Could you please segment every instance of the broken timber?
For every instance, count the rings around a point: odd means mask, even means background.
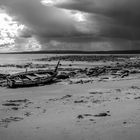
[[[23,87],[36,86],[41,84],[45,84],[49,83],[57,76],[58,72],[58,68],[60,61],[58,61],[58,63],[55,68],[55,70],[51,71],[53,70],[45,70],[31,71],[19,73],[11,75],[7,77],[7,86],[11,88]]]

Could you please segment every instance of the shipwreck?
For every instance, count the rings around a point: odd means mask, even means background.
[[[14,74],[7,77],[7,85],[9,88],[13,88],[24,87],[37,86],[39,85],[51,83],[57,75],[58,73],[58,67],[60,62],[59,60],[54,70],[45,70],[29,71],[23,72]]]

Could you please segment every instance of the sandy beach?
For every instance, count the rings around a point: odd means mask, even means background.
[[[124,77],[120,76],[112,75],[108,73],[102,74],[98,76],[90,76],[86,77],[82,71],[74,76],[61,80],[60,79],[52,84],[48,85],[44,85],[35,87],[19,88],[12,89],[5,87],[0,87],[0,140],[46,140],[94,140],[139,140],[140,136],[139,130],[140,126],[140,76],[134,65],[136,73],[128,75]],[[60,70],[62,75],[62,70],[65,69],[65,74],[69,72],[66,69],[71,67],[73,71],[76,68],[84,69],[88,66],[90,68],[97,67],[98,64],[90,66],[92,64],[87,62],[82,64],[78,62],[69,64],[66,60],[65,63],[61,62]],[[119,62],[115,62],[111,61],[112,64],[117,65],[115,64]],[[129,70],[134,71],[134,68],[130,67]],[[104,67],[103,62],[99,65]],[[110,65],[110,62],[105,63]],[[128,64],[128,61],[124,62]]]
[[[67,139],[71,140],[75,139],[80,140],[94,140],[129,140],[136,139],[138,140],[140,136],[139,131],[140,123],[139,125],[140,117],[140,98],[139,94],[140,90],[140,86],[139,85],[140,79],[129,80],[102,82],[95,82],[82,85],[53,85],[40,87],[17,89],[1,89],[0,102],[0,120],[1,118],[0,127],[0,132],[1,140],[8,140],[12,139],[15,140],[19,139],[24,140],[37,140],[39,139],[44,140],[48,139],[55,140],[60,140]]]

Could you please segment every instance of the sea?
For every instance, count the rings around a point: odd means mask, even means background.
[[[0,63],[1,65],[6,64],[18,64],[29,63],[36,60],[37,59],[45,58],[53,56],[57,56],[53,54],[0,54]]]
[[[37,59],[45,58],[55,56],[71,55],[92,55],[90,54],[0,54],[0,65],[7,64],[18,64],[29,63],[35,61],[37,61]],[[117,55],[122,56],[127,55],[131,56],[129,55],[136,57],[140,57],[140,55],[138,54],[116,54]],[[111,54],[93,54],[93,56],[104,56],[109,55]]]

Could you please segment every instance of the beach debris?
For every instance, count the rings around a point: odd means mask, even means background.
[[[68,73],[69,77],[74,77],[78,72],[74,70],[73,70]]]
[[[0,127],[4,127],[7,128],[9,124],[9,123],[14,122],[20,121],[24,119],[25,118],[19,117],[8,117],[10,118],[5,118],[0,120]]]
[[[21,117],[8,117],[10,118],[1,119],[0,123],[1,122],[5,122],[18,121],[23,120],[23,118]]]
[[[1,105],[5,106],[20,106],[20,104],[18,103],[5,103]]]
[[[119,100],[120,98],[119,97],[115,97],[115,100]]]
[[[86,117],[94,117],[94,115],[90,114],[81,114],[83,115],[78,115],[77,118],[80,119],[84,119]],[[92,118],[91,119],[94,121]]]
[[[83,119],[85,117],[82,115],[78,115],[77,118],[79,119]]]
[[[94,119],[89,119],[89,121],[91,121],[95,123],[96,123]]]
[[[47,100],[49,101],[56,101],[63,100],[69,98],[73,97],[71,96],[73,95],[66,95],[60,98],[51,98]]]
[[[94,79],[88,78],[77,78],[73,79],[70,79],[69,83],[72,84],[82,84],[91,82],[92,84],[93,80]]]
[[[56,98],[52,98],[47,101],[57,101],[61,99]]]
[[[130,71],[126,70],[122,72],[121,77],[122,78],[127,77],[125,76],[129,76],[129,72]]]
[[[4,106],[19,106],[23,103],[28,103],[26,102],[30,103],[28,99],[24,99],[22,100],[7,100],[6,103],[2,104]]]
[[[100,113],[93,116],[98,117],[102,117],[111,116],[111,115],[107,113],[109,112],[102,112],[104,113]]]
[[[39,109],[42,107],[38,106],[34,108]]]
[[[14,110],[18,110],[20,108],[16,107],[12,107],[11,109]]]
[[[81,100],[75,100],[74,103],[87,103],[89,101]]]
[[[140,89],[140,87],[134,86],[129,87],[132,89]]]
[[[29,102],[31,101],[27,99],[18,99],[16,100],[6,100],[5,103],[1,104],[4,106],[11,107],[12,110],[18,110],[20,106],[27,107],[29,107],[27,106],[33,102]]]
[[[89,94],[94,94],[92,95],[96,94],[94,95],[98,94],[111,93],[111,89],[106,89],[102,88],[104,89],[100,88],[98,89],[92,89],[88,90]]]
[[[20,99],[16,100],[7,100],[7,102],[12,103],[20,103],[18,102],[22,103],[25,103],[29,101],[28,99]]]
[[[139,97],[135,97],[134,99],[140,99],[140,95]]]
[[[89,94],[103,94],[103,92],[99,91],[89,91]]]
[[[126,120],[125,122],[124,120],[123,124],[127,124]]]
[[[100,103],[104,101],[105,100],[100,100],[96,99],[98,100],[92,99],[92,103]]]
[[[61,98],[60,99],[72,98],[71,97],[73,96],[71,95],[66,95]]]
[[[87,117],[92,116],[94,115],[91,114],[82,114]]]
[[[69,74],[65,73],[60,73],[62,74],[59,74],[55,77],[58,79],[68,79],[70,77]]]

